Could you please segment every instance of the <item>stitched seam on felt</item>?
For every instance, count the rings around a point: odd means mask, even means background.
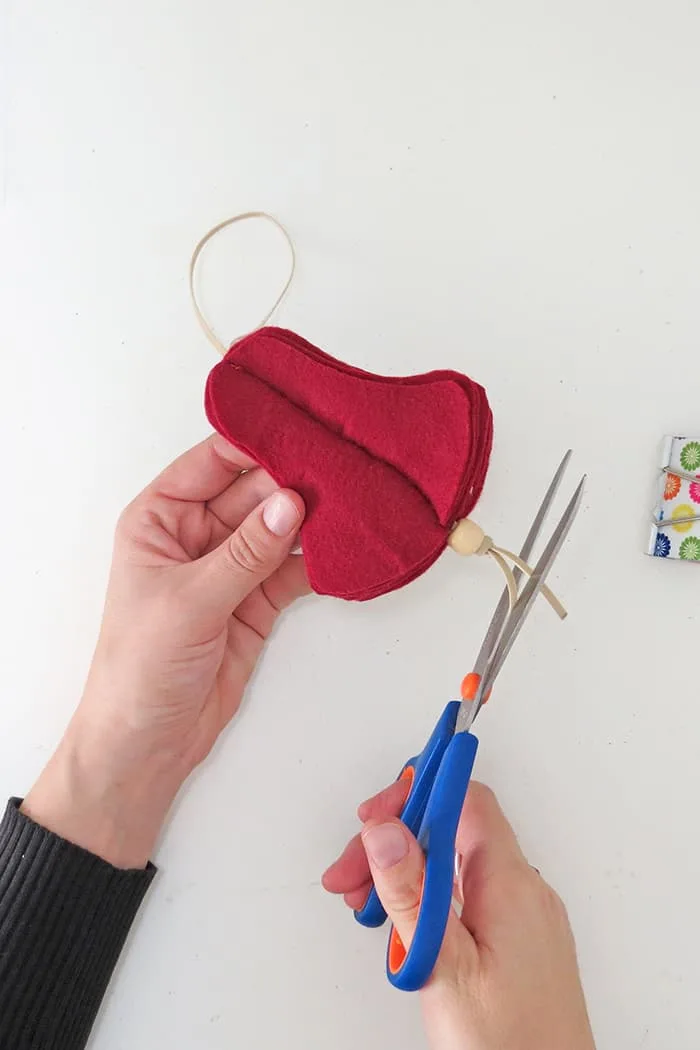
[[[236,364],[225,359],[216,367],[227,366],[246,374],[285,400],[310,420],[336,436],[343,442],[356,448],[369,458],[382,465],[396,474],[405,482],[418,492],[421,498],[429,507],[439,527],[447,528],[440,520],[433,502],[415,481],[398,468],[380,456],[368,449],[352,438],[333,428],[323,420],[315,415],[273,384],[257,375],[249,368],[241,364]]]
[[[291,347],[331,372],[336,371],[346,376],[359,377],[380,385],[398,383],[411,387],[429,385],[435,382],[448,382],[457,386],[462,392],[469,406],[472,437],[482,429],[476,425],[484,409],[491,420],[483,447],[471,443],[462,472],[462,478],[447,513],[445,526],[469,514],[480,497],[485,479],[474,489],[470,479],[475,467],[491,454],[493,433],[492,416],[485,388],[473,379],[451,369],[439,369],[424,373],[394,377],[373,373],[347,363],[326,353],[291,330],[270,326],[248,335],[231,346],[229,352],[233,353],[238,346],[261,336],[284,346]]]
[[[493,433],[492,416],[485,388],[473,379],[451,369],[438,369],[425,373],[395,377],[369,372],[329,355],[293,331],[273,326],[266,326],[244,336],[231,345],[223,360],[253,375],[242,363],[234,364],[235,350],[262,336],[285,347],[290,347],[330,371],[369,380],[380,385],[398,383],[411,387],[429,385],[434,382],[450,382],[461,390],[469,406],[472,437],[481,430],[476,425],[476,416],[481,420],[481,411],[485,409],[491,420],[484,447],[471,442],[464,466],[461,472],[461,480],[447,512],[445,525],[435,513],[440,526],[449,527],[456,521],[469,514],[480,498],[485,480],[485,473],[481,483],[474,492],[470,478],[476,466],[491,455]],[[426,495],[429,504],[433,506],[432,500]],[[404,477],[400,468],[394,468]],[[268,383],[270,389],[278,389]],[[288,398],[290,403],[296,405],[292,399]]]

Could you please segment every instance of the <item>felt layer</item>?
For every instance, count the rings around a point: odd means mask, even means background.
[[[492,442],[492,417],[483,388],[458,372],[446,371],[397,378],[374,375],[339,362],[291,332],[266,327],[235,344],[208,377],[205,402],[208,418],[218,432],[259,461],[280,484],[297,490],[305,500],[308,514],[302,529],[302,543],[311,585],[315,591],[361,601],[400,587],[425,570],[441,553],[454,520],[469,514],[483,487]]]

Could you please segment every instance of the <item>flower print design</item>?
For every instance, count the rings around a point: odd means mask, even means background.
[[[661,532],[658,532],[655,543],[654,552],[654,556],[663,558],[668,557],[670,553],[671,545],[669,538]]]
[[[664,499],[668,501],[674,499],[680,491],[681,487],[681,480],[678,475],[671,473],[667,473],[666,478],[664,494]]]
[[[696,536],[690,536],[685,538],[680,546],[679,553],[680,558],[686,560],[691,560],[700,561],[700,537]]]
[[[677,524],[672,523],[675,519],[692,518],[696,513],[693,507],[687,504],[682,504],[674,508],[671,517],[671,524],[675,531],[680,532],[686,532],[692,529],[693,525],[693,521],[688,521]]]
[[[685,471],[695,471],[700,469],[700,441],[690,441],[681,449],[680,458],[681,465]]]
[[[700,474],[697,475],[699,481],[691,483],[689,487],[689,496],[696,504],[700,504],[700,478]]]

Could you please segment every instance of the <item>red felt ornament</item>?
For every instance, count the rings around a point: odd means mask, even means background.
[[[447,370],[406,377],[388,377],[366,372],[334,359],[290,331],[265,327],[288,290],[295,272],[295,246],[286,228],[268,212],[247,212],[228,218],[211,228],[197,243],[190,261],[189,280],[193,308],[206,336],[224,358],[208,377],[205,406],[210,421],[222,435],[254,457],[281,485],[294,488],[305,497],[307,512],[301,533],[310,582],[317,592],[362,601],[403,586],[430,566],[447,544],[460,555],[488,556],[504,572],[510,609],[518,597],[517,574],[534,572],[525,560],[530,546],[526,543],[520,556],[499,545],[467,516],[478,499],[485,479],[492,442],[492,416],[483,388],[463,374]],[[226,349],[200,309],[195,289],[195,269],[201,252],[212,237],[233,224],[253,219],[268,220],[284,235],[290,254],[290,272],[273,306],[256,330]],[[561,619],[567,614],[563,605],[543,583],[540,591]],[[555,478],[556,482],[568,461],[568,452]]]
[[[216,430],[262,465],[280,485],[300,492],[308,509],[300,537],[310,581],[315,592],[366,601],[402,586],[426,570],[440,555],[456,522],[470,513],[482,491],[492,445],[492,416],[483,387],[463,374],[447,370],[406,377],[386,377],[363,371],[333,358],[292,332],[267,326],[236,342],[208,376],[205,401],[207,416]]]
[[[515,577],[505,558],[530,571],[521,560],[494,542],[467,518],[483,488],[492,444],[492,416],[483,387],[461,373],[445,370],[407,377],[386,377],[363,371],[333,358],[294,333],[265,326],[289,289],[295,270],[295,246],[285,227],[268,212],[245,212],[218,223],[200,239],[190,260],[189,281],[193,308],[208,339],[224,356],[208,376],[205,401],[207,416],[217,431],[263,466],[280,485],[299,491],[306,503],[306,515],[300,536],[310,582],[316,592],[357,600],[367,600],[400,587],[428,569],[448,543],[461,554],[491,555],[506,575],[511,605],[516,593]],[[290,254],[290,271],[281,292],[258,328],[226,349],[200,309],[195,290],[195,271],[201,252],[212,237],[233,224],[253,219],[269,221],[284,235]]]

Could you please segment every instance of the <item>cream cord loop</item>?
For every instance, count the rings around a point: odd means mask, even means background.
[[[214,226],[199,240],[192,254],[189,269],[189,284],[190,294],[195,314],[204,333],[209,341],[222,356],[226,354],[228,348],[217,335],[203,314],[198,301],[195,288],[195,276],[197,264],[202,251],[209,241],[224,229],[239,222],[254,219],[263,219],[270,222],[284,235],[290,251],[291,263],[288,278],[272,307],[260,322],[252,331],[256,331],[269,321],[285,297],[294,278],[296,267],[296,255],[293,242],[289,233],[283,224],[271,214],[261,211],[252,211],[239,214],[224,220]],[[230,345],[242,336],[238,336],[230,341]]]
[[[466,556],[475,554],[481,556],[489,555],[498,565],[505,576],[509,597],[509,603],[511,610],[517,599],[518,589],[513,571],[508,562],[512,562],[520,571],[530,577],[533,572],[532,568],[516,554],[502,547],[495,545],[491,537],[485,535],[482,529],[470,519],[462,519],[454,526],[447,543],[458,553]],[[568,613],[560,601],[547,586],[543,585],[541,589],[542,594],[560,618],[564,619]]]

